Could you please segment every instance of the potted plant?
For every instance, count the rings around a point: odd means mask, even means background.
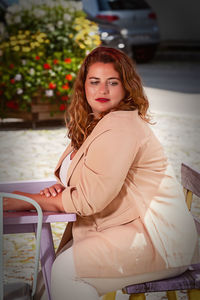
[[[19,1],[19,3],[8,7],[5,17],[7,23],[6,27],[1,24],[2,37],[0,41],[0,97],[1,101],[0,108],[0,117],[3,118],[17,116],[27,119],[32,118],[33,114],[41,114],[41,119],[46,117],[45,112],[48,111],[48,118],[60,116],[59,111],[63,113],[70,98],[75,77],[82,60],[88,52],[100,44],[100,38],[98,32],[98,26],[93,22],[88,20],[85,14],[81,9],[80,2],[70,1],[55,1],[51,0],[45,1]]]

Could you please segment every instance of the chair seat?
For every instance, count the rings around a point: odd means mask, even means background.
[[[200,264],[196,264],[194,265],[193,265],[186,271],[182,274],[178,276],[169,278],[169,279],[158,280],[144,283],[131,285],[128,286],[123,289],[126,294],[144,293],[151,292],[161,292],[166,291],[181,290],[196,289],[200,288]]]

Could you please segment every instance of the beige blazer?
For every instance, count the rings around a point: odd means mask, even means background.
[[[73,245],[75,265],[78,276],[83,277],[116,277],[127,276],[182,266],[190,265],[197,243],[197,233],[193,220],[186,206],[181,186],[177,181],[169,164],[164,154],[163,148],[147,123],[140,118],[137,111],[118,111],[107,114],[96,126],[93,131],[80,148],[71,162],[66,179],[66,187],[62,194],[63,205],[66,212],[77,213],[77,221],[68,228],[61,243],[62,247],[73,235]],[[54,173],[60,183],[59,170],[63,160],[72,150],[70,144],[61,157]]]

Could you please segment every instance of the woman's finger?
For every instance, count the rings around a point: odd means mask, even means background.
[[[56,184],[54,185],[56,192],[57,190],[57,194],[58,193],[62,192],[63,188],[60,184]]]
[[[48,197],[52,196],[51,195],[49,189],[50,188],[45,188],[43,191],[45,196]]]
[[[53,187],[55,186],[51,186],[49,189],[49,193],[53,196],[55,197],[57,194],[57,190]]]

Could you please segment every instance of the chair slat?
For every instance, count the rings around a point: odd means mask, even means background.
[[[127,294],[141,293],[152,292],[160,292],[174,290],[181,290],[197,288],[195,287],[198,286],[199,282],[197,282],[196,274],[200,271],[187,271],[182,274],[176,277],[160,280],[149,282],[141,284],[133,285],[128,286],[124,289]],[[191,272],[192,272],[193,276],[191,276]]]
[[[154,292],[158,291],[158,292],[174,290],[180,290],[191,289],[195,288],[195,282],[194,278],[190,275],[191,271],[187,271],[182,274],[178,276],[167,279],[159,280],[146,283],[148,293],[149,292]]]
[[[191,192],[199,197],[200,197],[200,173],[197,171],[182,163],[181,168],[181,180],[182,186],[188,190],[192,191]]]
[[[123,287],[123,291],[127,294],[141,293],[145,293],[147,292],[147,288],[145,283],[140,283],[142,284],[136,284],[128,286],[127,285],[124,289]]]

